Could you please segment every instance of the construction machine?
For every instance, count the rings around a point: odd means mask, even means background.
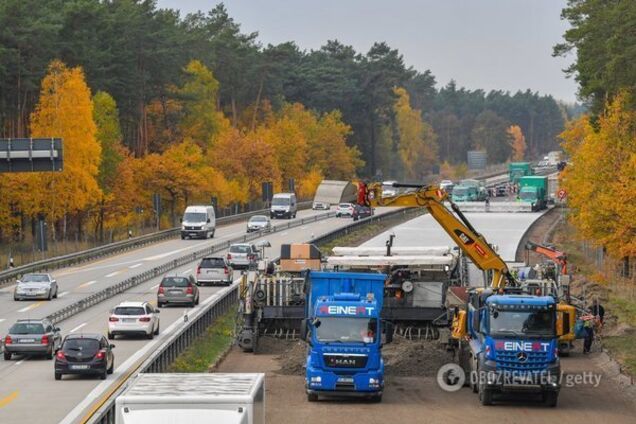
[[[466,288],[463,305],[454,312],[452,322],[452,347],[462,368],[470,376],[469,383],[474,392],[478,392],[481,404],[490,405],[493,401],[493,394],[500,392],[521,391],[526,393],[530,391],[539,392],[550,407],[556,405],[560,388],[560,362],[558,354],[558,337],[574,330],[574,309],[565,305],[557,305],[555,297],[530,294],[527,287],[516,281],[505,262],[488,243],[484,236],[477,232],[456,204],[449,200],[447,193],[437,187],[394,183],[394,187],[413,189],[408,192],[389,197],[382,197],[382,184],[377,183],[367,184],[360,182],[358,186],[358,203],[368,206],[424,207],[479,269],[490,275],[490,288]],[[448,202],[450,209],[443,203]]]

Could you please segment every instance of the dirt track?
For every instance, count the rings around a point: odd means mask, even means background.
[[[520,398],[509,399],[495,406],[484,407],[479,404],[477,396],[466,387],[456,393],[448,393],[439,388],[433,376],[396,376],[387,370],[385,395],[381,404],[371,404],[363,401],[345,400],[322,401],[310,404],[306,399],[302,371],[295,375],[289,375],[289,371],[281,371],[281,367],[289,361],[297,362],[298,353],[304,350],[301,344],[293,347],[293,343],[280,343],[288,348],[292,346],[293,353],[286,354],[287,349],[280,350],[276,353],[258,354],[243,353],[235,348],[219,367],[218,372],[266,372],[266,412],[268,424],[317,424],[351,421],[373,424],[402,423],[406,424],[482,422],[540,424],[551,422],[565,423],[633,423],[636,415],[636,405],[633,398],[623,392],[618,384],[603,375],[599,387],[594,387],[590,384],[563,388],[557,408],[547,408],[538,401],[524,401]],[[581,355],[580,348],[569,358],[564,358],[562,364],[565,371],[570,374],[586,371],[602,374],[596,363],[600,358],[598,352],[589,356]]]

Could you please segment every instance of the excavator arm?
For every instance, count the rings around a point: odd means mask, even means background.
[[[526,249],[537,253],[542,255],[548,258],[557,264],[561,267],[561,275],[567,275],[567,257],[566,253],[557,250],[552,248],[535,243],[529,240],[526,244]]]
[[[437,187],[394,183],[393,187],[414,189],[413,191],[389,197],[382,197],[382,183],[372,183],[368,185],[363,183],[358,183],[358,204],[374,207],[382,206],[389,207],[425,207],[431,215],[480,270],[487,271],[492,271],[491,287],[496,290],[504,287],[508,284],[515,286],[515,282],[504,260],[496,253],[483,236],[475,230],[456,204],[450,201],[446,192]],[[444,201],[449,201],[452,212],[444,205]]]

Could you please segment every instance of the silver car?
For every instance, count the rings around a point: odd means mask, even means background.
[[[248,268],[252,265],[255,265],[259,259],[259,255],[258,251],[254,245],[250,243],[239,243],[235,244],[232,244],[227,255],[227,260],[233,268],[243,267]]]
[[[260,231],[271,231],[271,222],[270,218],[264,215],[255,215],[250,218],[247,224],[247,232]]]
[[[222,257],[204,257],[201,261],[197,268],[196,275],[197,284],[201,286],[205,284],[214,284],[218,283],[230,286],[233,281],[233,270],[228,261]]]
[[[195,278],[191,275],[187,277],[176,275],[174,276],[165,276],[162,280],[159,286],[157,296],[157,306],[162,307],[168,304],[186,304],[193,307],[199,304],[200,295]]]
[[[52,359],[56,351],[61,347],[62,341],[62,337],[59,328],[55,327],[49,319],[26,319],[19,320],[10,328],[8,333],[4,339],[4,360],[10,360],[13,355],[45,355],[47,359]]]
[[[58,297],[58,285],[55,279],[52,278],[50,274],[42,273],[35,273],[33,274],[26,274],[19,280],[17,282],[14,292],[14,300],[35,299],[45,299],[50,300]]]

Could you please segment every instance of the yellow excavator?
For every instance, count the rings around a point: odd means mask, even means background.
[[[515,280],[506,263],[472,225],[445,191],[436,186],[393,183],[393,188],[404,189],[403,193],[388,197],[382,197],[383,183],[358,183],[357,203],[369,207],[413,207],[426,208],[431,215],[479,269],[491,275],[489,288],[471,288],[467,290],[467,299],[462,309],[455,312],[452,323],[452,335],[463,352],[459,352],[460,361],[465,371],[474,372],[494,370],[516,372],[531,370],[550,375],[542,384],[536,384],[548,405],[555,407],[560,386],[557,377],[560,373],[558,354],[559,342],[573,339],[576,314],[574,307],[558,303],[549,296],[535,296]],[[481,402],[485,405],[491,404],[493,392],[510,390],[514,385],[488,381],[471,382],[471,386],[475,392],[479,392]],[[450,209],[444,203],[449,203]]]

